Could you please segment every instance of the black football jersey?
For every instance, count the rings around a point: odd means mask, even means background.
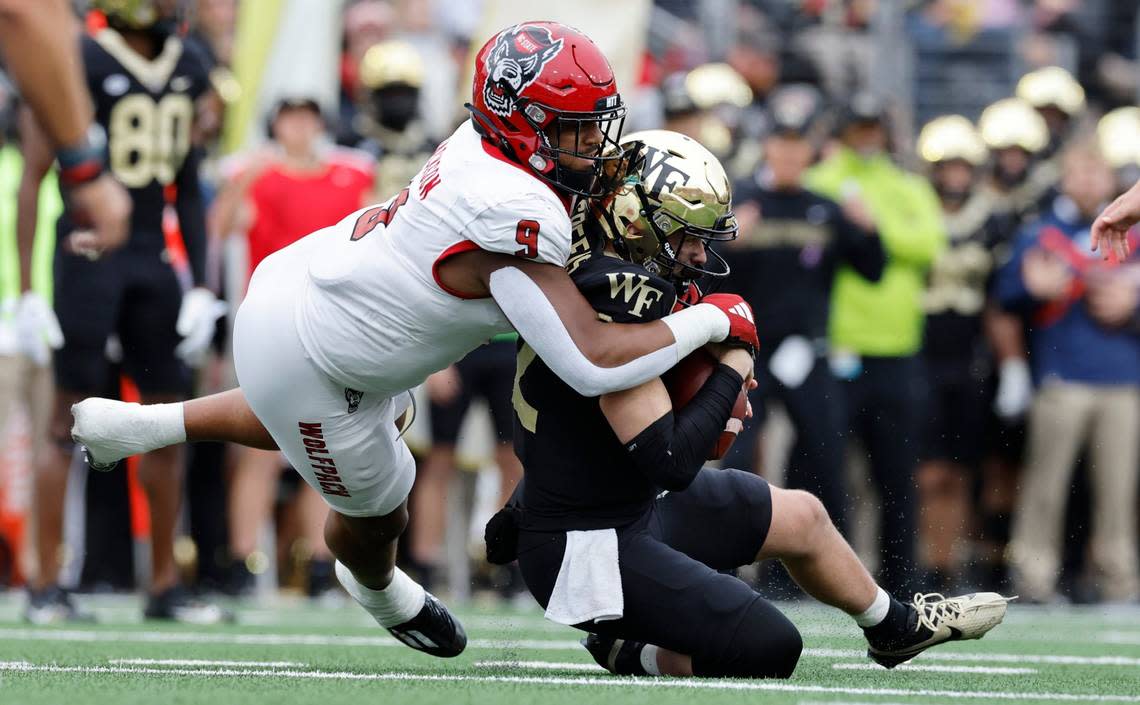
[[[616,527],[632,522],[643,514],[659,491],[648,478],[630,466],[627,451],[615,435],[600,408],[599,399],[582,397],[555,375],[524,341],[520,341],[513,401],[515,412],[515,449],[525,469],[522,527],[534,530],[585,530]],[[574,256],[567,267],[571,278],[602,320],[620,323],[640,323],[656,320],[670,313],[676,301],[675,287],[639,266],[602,252],[594,239],[592,247],[583,232],[581,218],[576,218]]]
[[[994,273],[1008,257],[1011,235],[1015,231],[1017,220],[1014,215],[997,210],[999,204],[988,192],[979,190],[973,194],[957,212],[943,216],[948,236],[947,247],[931,266],[923,302],[927,316],[924,335],[924,352],[928,357],[969,367],[985,350],[982,323],[982,317]]]
[[[191,135],[196,99],[208,89],[209,81],[205,60],[176,37],[169,37],[158,55],[150,61],[129,48],[120,34],[111,29],[104,29],[94,36],[83,36],[81,46],[86,82],[94,103],[95,121],[105,129],[107,139],[106,162],[108,170],[128,189],[133,205],[129,246],[161,249],[163,208],[166,202],[166,188],[177,181],[192,148]],[[60,232],[69,232],[72,228],[66,212],[61,219]]]

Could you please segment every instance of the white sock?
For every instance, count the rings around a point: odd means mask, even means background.
[[[888,614],[891,602],[890,595],[880,587],[877,587],[877,593],[875,599],[866,610],[853,616],[858,626],[865,628],[876,626],[882,622]]]
[[[640,655],[640,662],[642,667],[648,675],[657,676],[661,675],[657,659],[659,647],[651,644],[645,644],[642,649]]]
[[[335,565],[336,576],[343,587],[380,625],[387,628],[404,623],[416,616],[423,607],[426,597],[425,589],[396,567],[390,584],[382,590],[375,590],[360,584],[350,570],[338,560]]]

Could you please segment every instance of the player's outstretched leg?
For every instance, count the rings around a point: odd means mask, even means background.
[[[406,500],[394,511],[382,517],[351,517],[330,511],[325,530],[326,543],[336,558],[336,575],[344,588],[380,625],[409,647],[437,657],[455,657],[465,649],[467,638],[462,626],[446,607],[395,565],[396,541],[407,524]]]
[[[1002,622],[1010,599],[993,592],[981,592],[946,598],[938,593],[916,594],[910,603],[901,606],[905,609],[905,628],[899,628],[900,620],[884,620],[884,624],[863,629],[869,644],[868,657],[888,669],[909,660],[929,648],[949,641],[978,639]]]
[[[950,641],[980,638],[1002,622],[1010,598],[986,592],[946,598],[938,594],[916,594],[909,603],[900,602],[878,587],[850,547],[832,524],[820,501],[809,493],[772,488],[772,519],[770,529],[758,559],[779,558],[793,578],[810,595],[851,615],[863,630],[869,644],[868,656],[888,669],[913,658],[926,649]]]
[[[277,445],[250,408],[240,388],[184,402],[160,404],[140,404],[96,397],[86,398],[71,407],[73,422],[71,433],[73,439],[82,446],[89,464],[97,470],[109,470],[126,457],[189,441],[225,441],[262,449],[277,450]]]

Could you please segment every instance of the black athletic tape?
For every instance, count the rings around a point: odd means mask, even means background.
[[[672,491],[679,491],[688,487],[702,467],[725,427],[743,384],[742,376],[728,365],[720,364],[696,394],[683,409],[668,412],[646,428],[625,445],[635,466],[661,488]]]

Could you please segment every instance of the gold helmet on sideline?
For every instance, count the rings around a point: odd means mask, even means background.
[[[1115,109],[1104,115],[1097,124],[1097,137],[1102,151],[1114,169],[1120,169],[1132,166],[1140,166],[1140,107],[1130,106]]]
[[[1015,96],[1024,100],[1037,109],[1054,106],[1070,117],[1082,112],[1085,107],[1085,93],[1082,87],[1069,72],[1059,66],[1050,66],[1027,73],[1019,80],[1015,90]]]
[[[723,277],[729,273],[728,263],[711,247],[711,243],[734,240],[737,233],[736,219],[731,208],[731,188],[727,174],[717,158],[706,148],[690,137],[666,130],[647,130],[624,136],[621,141],[628,165],[624,177],[605,206],[602,220],[603,228],[619,255],[683,286],[702,276]],[[709,259],[708,267],[684,265],[677,258],[686,237],[696,237],[704,242]],[[678,234],[682,236],[675,246],[670,244],[669,237]]]
[[[422,86],[424,75],[424,64],[419,52],[410,44],[397,40],[379,42],[368,49],[361,60],[360,69],[360,82],[367,89],[374,90],[395,84],[401,84],[417,88]]]
[[[1006,98],[993,103],[984,110],[979,120],[978,128],[984,143],[990,150],[996,150],[1017,147],[1031,154],[1036,154],[1045,148],[1049,141],[1048,128],[1043,118],[1029,103],[1019,98]]]
[[[988,151],[978,131],[968,119],[960,115],[945,115],[932,120],[923,127],[918,138],[917,149],[920,157],[926,162],[931,164],[955,160],[962,160],[975,167],[984,164],[988,156]]]
[[[91,0],[90,8],[103,14],[112,28],[131,30],[150,30],[162,25],[170,25],[161,27],[168,33],[172,32],[178,3],[174,0]]]

